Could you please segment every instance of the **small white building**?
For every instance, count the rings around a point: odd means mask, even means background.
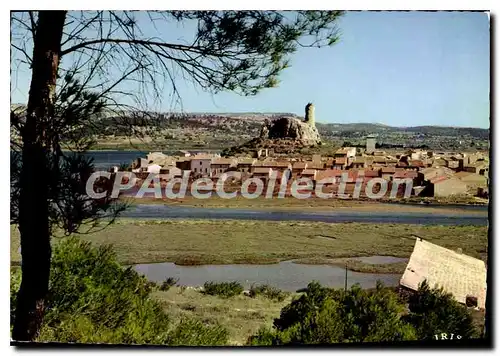
[[[159,174],[162,167],[160,165],[156,164],[150,164],[152,165],[148,165],[147,170],[148,173]]]

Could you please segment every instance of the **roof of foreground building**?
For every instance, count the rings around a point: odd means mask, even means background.
[[[484,261],[445,248],[417,238],[414,249],[404,273],[400,281],[401,285],[413,290],[417,290],[419,285],[426,279],[430,287],[442,287],[446,292],[451,293],[458,302],[465,304],[467,296],[473,296],[477,298],[477,307],[484,309],[485,307],[486,291],[487,287],[486,280],[486,267]]]

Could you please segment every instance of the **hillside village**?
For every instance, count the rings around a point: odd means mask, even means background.
[[[482,152],[470,153],[436,152],[421,150],[412,150],[387,152],[375,149],[375,137],[367,137],[366,148],[344,147],[333,152],[328,156],[313,155],[310,160],[277,158],[272,156],[268,150],[262,149],[255,152],[253,157],[234,157],[224,158],[219,155],[201,152],[179,151],[170,156],[159,152],[151,152],[144,158],[139,158],[128,168],[138,176],[137,186],[151,173],[159,174],[161,182],[166,182],[174,178],[182,177],[186,171],[192,179],[211,178],[215,183],[221,175],[229,171],[235,171],[240,182],[247,178],[258,177],[267,182],[275,171],[279,180],[287,168],[291,171],[291,178],[309,177],[315,182],[325,178],[336,177],[340,178],[344,172],[354,181],[346,184],[345,194],[352,193],[356,178],[362,178],[364,187],[371,179],[381,178],[390,182],[396,179],[410,178],[413,182],[412,196],[433,197],[445,197],[461,195],[488,197],[489,160],[487,154]],[[331,186],[333,193],[339,187]]]
[[[315,111],[313,103],[308,103],[305,108],[305,116],[303,121],[294,117],[283,117],[273,121],[266,120],[258,137],[226,152],[224,158],[219,154],[181,150],[169,155],[159,152],[150,152],[146,158],[138,158],[128,169],[136,174],[135,186],[141,186],[150,173],[158,174],[161,183],[165,184],[170,180],[187,175],[191,181],[198,178],[210,178],[215,184],[225,172],[234,172],[230,185],[234,188],[242,185],[247,178],[260,178],[266,187],[271,179],[275,179],[280,185],[284,176],[287,180],[287,194],[291,194],[290,187],[291,181],[300,178],[307,178],[311,180],[314,188],[319,181],[325,182],[326,178],[336,178],[334,182],[322,187],[323,193],[332,193],[336,196],[361,198],[366,196],[366,186],[378,193],[382,189],[380,179],[387,181],[387,191],[381,193],[382,197],[390,196],[393,183],[397,180],[411,180],[412,184],[410,196],[443,198],[453,196],[488,197],[489,163],[487,152],[480,151],[470,152],[444,152],[419,149],[392,149],[387,151],[381,150],[376,135],[365,136],[365,147],[342,147],[322,155],[314,154],[310,157],[288,157],[275,148],[282,146],[290,148],[290,152],[306,147],[322,146],[321,138],[316,127]],[[361,181],[361,195],[353,194],[357,183]],[[395,197],[401,197],[406,192],[397,190]],[[348,177],[347,182],[341,182],[341,177]],[[119,170],[114,166],[113,171]]]

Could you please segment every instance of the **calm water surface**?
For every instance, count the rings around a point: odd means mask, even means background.
[[[482,206],[459,206],[464,213],[459,214],[441,213],[407,213],[384,212],[382,208],[376,212],[302,212],[264,211],[240,209],[227,209],[219,208],[215,209],[203,208],[175,207],[142,204],[123,212],[123,217],[147,219],[176,218],[184,219],[189,218],[263,220],[273,221],[292,220],[329,222],[333,223],[348,222],[395,223],[435,225],[488,225],[488,207]],[[148,152],[144,151],[94,151],[85,153],[94,159],[95,166],[99,169],[104,169],[123,163],[129,164],[138,157],[146,157]],[[467,215],[466,211],[485,212],[481,215],[475,214]],[[434,208],[440,206],[428,205]],[[173,152],[163,151],[168,154]],[[446,208],[452,206],[442,206]]]
[[[310,212],[257,210],[245,209],[213,208],[203,208],[174,206],[155,204],[139,204],[131,207],[122,213],[120,217],[146,219],[227,219],[250,220],[281,221],[297,220],[302,221],[314,221],[332,223],[357,222],[370,223],[392,223],[434,225],[474,225],[485,226],[488,222],[487,210],[482,214],[475,213],[471,214],[464,212],[457,214],[446,212],[441,213],[431,212],[411,212],[383,211],[383,207],[379,210],[374,212],[346,211]]]
[[[323,265],[309,265],[297,264],[290,261],[286,261],[277,264],[267,265],[215,265],[193,266],[179,266],[172,263],[138,264],[134,266],[135,271],[145,275],[150,280],[159,282],[169,277],[179,278],[178,285],[195,286],[201,286],[208,281],[226,282],[238,281],[248,290],[252,284],[268,284],[287,291],[295,291],[305,287],[313,280],[319,281],[322,285],[337,288],[343,288],[345,281],[345,269],[339,267]],[[376,286],[376,281],[380,280],[387,286],[397,286],[402,275],[396,274],[379,274],[354,272],[348,271],[347,276],[348,287],[356,283],[360,284],[362,288],[372,288]]]

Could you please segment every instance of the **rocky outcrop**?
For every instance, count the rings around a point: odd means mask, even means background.
[[[264,140],[269,139],[275,140],[276,139],[283,139],[296,141],[303,146],[312,146],[321,144],[321,139],[319,133],[314,125],[312,125],[308,122],[305,122],[293,117],[282,117],[270,123],[270,122],[265,123],[261,131],[260,139]]]
[[[318,131],[315,126],[314,111],[314,107],[310,102],[305,109],[305,121],[295,117],[284,117],[271,121],[267,118],[261,129],[259,137],[253,139],[241,145],[230,148],[223,151],[222,155],[227,156],[250,153],[252,151],[260,149],[268,149],[272,152],[282,154],[292,153],[306,147],[313,147],[321,145],[321,138]]]

